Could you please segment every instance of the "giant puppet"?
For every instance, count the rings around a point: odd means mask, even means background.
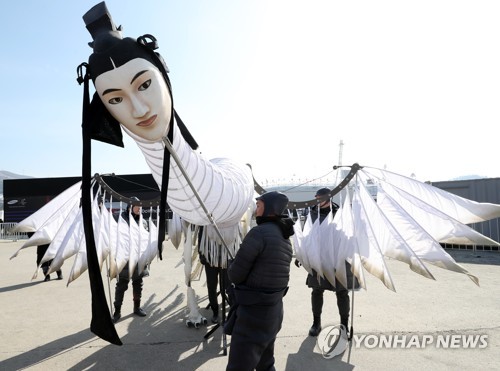
[[[121,29],[115,26],[104,3],[99,3],[84,15],[84,20],[93,40],[93,52],[88,62],[79,66],[79,82],[84,84],[82,182],[74,185],[18,225],[18,231],[36,232],[21,248],[51,243],[42,262],[53,259],[49,272],[57,270],[68,257],[75,256],[68,282],[75,279],[88,268],[92,292],[92,317],[91,330],[100,337],[115,344],[122,344],[113,325],[102,285],[101,270],[104,261],[109,261],[110,276],[114,278],[127,262],[141,271],[160,251],[164,236],[166,202],[175,213],[174,221],[183,226],[186,244],[193,240],[190,225],[206,225],[208,238],[204,247],[213,261],[227,262],[237,249],[251,210],[254,188],[259,193],[266,192],[257,183],[253,184],[250,169],[227,159],[207,160],[195,151],[197,144],[175,110],[167,68],[161,56],[155,52],[157,44],[153,36],[145,35],[135,39],[122,37]],[[315,271],[334,285],[337,280],[348,287],[345,261],[349,262],[355,276],[365,289],[364,271],[380,279],[390,290],[396,289],[384,260],[388,257],[407,263],[411,270],[432,279],[432,274],[426,263],[467,275],[478,285],[478,279],[457,263],[441,248],[440,243],[496,245],[500,244],[478,233],[467,225],[500,217],[500,205],[474,202],[454,195],[413,179],[384,170],[353,164],[347,174],[343,172],[339,184],[328,197],[341,194],[340,210],[320,224],[307,219],[303,229],[295,222],[294,248],[296,256],[308,272]],[[120,218],[117,222],[99,200],[121,200],[120,196],[102,187],[98,179],[90,177],[90,139],[122,146],[122,129],[135,140],[142,151],[162,194],[157,210],[159,223],[149,220],[149,232],[132,223],[129,228]],[[187,248],[185,254],[188,303],[194,294],[189,287],[191,249]],[[288,209],[306,208],[317,201],[289,202]],[[365,186],[370,182],[378,186],[375,198]],[[91,79],[96,91],[92,99],[88,93]],[[181,242],[175,237],[175,246]],[[144,207],[153,205],[136,203]]]
[[[121,27],[115,25],[104,2],[100,2],[82,17],[93,40],[90,44],[93,50],[87,62],[78,67],[78,82],[84,85],[83,120],[83,150],[81,196],[80,205],[80,184],[73,186],[36,213],[19,224],[18,230],[36,232],[22,248],[43,243],[52,243],[45,258],[49,256],[56,258],[52,266],[60,266],[65,259],[77,254],[68,282],[77,278],[88,266],[92,292],[92,317],[91,330],[104,339],[116,344],[122,344],[111,322],[100,273],[103,262],[109,254],[113,257],[110,272],[113,278],[128,261],[130,273],[137,267],[141,272],[155,255],[153,246],[158,244],[161,258],[161,246],[165,236],[165,208],[167,204],[184,223],[206,226],[213,238],[206,246],[215,260],[227,265],[227,258],[234,256],[242,236],[240,222],[251,206],[254,193],[250,168],[226,158],[208,160],[195,151],[198,145],[180,119],[174,107],[168,69],[163,59],[156,51],[158,45],[153,35],[145,35],[138,38],[122,37]],[[107,199],[105,192],[91,176],[91,139],[123,147],[122,129],[133,138],[141,150],[161,191],[157,226],[150,220],[149,233],[133,223],[130,228],[125,227],[120,217],[116,222],[99,200]],[[194,307],[194,293],[190,286],[191,250],[185,252],[187,295],[193,321],[202,320]],[[95,95],[90,100],[89,83],[91,79],[95,88]],[[192,238],[186,233],[187,247]],[[184,230],[190,231],[186,224]]]

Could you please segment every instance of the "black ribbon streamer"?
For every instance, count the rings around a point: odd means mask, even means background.
[[[78,81],[81,85],[82,79],[84,84],[83,110],[82,117],[82,134],[83,142],[82,165],[82,193],[81,202],[84,230],[86,242],[87,261],[91,292],[92,310],[92,315],[90,331],[104,340],[116,345],[122,345],[111,318],[109,307],[108,307],[98,260],[93,230],[92,220],[91,177],[91,131],[89,87],[89,82],[90,76],[87,70],[82,77],[82,67],[87,67],[86,64],[81,64],[78,69],[79,76]]]

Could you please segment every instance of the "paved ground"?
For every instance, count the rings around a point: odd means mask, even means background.
[[[293,265],[289,292],[285,299],[285,319],[276,343],[276,370],[283,370],[422,370],[500,370],[500,252],[485,252],[458,251],[451,254],[481,280],[478,288],[467,276],[430,267],[437,280],[429,280],[411,272],[405,264],[394,261],[388,262],[397,290],[395,294],[371,276],[367,276],[368,289],[355,293],[354,332],[360,341],[354,342],[344,354],[331,359],[324,358],[314,339],[306,335],[312,321],[310,310],[310,291],[305,285],[306,271]],[[65,280],[44,282],[40,273],[37,279],[30,280],[37,265],[35,247],[26,248],[13,261],[8,258],[21,246],[22,242],[0,241],[0,291],[1,305],[0,370],[203,370],[224,370],[228,358],[223,353],[223,338],[220,328],[206,341],[203,337],[212,326],[192,330],[184,325],[186,299],[180,252],[169,244],[165,247],[164,260],[152,263],[151,276],[145,279],[144,306],[149,315],[143,319],[132,315],[131,289],[126,292],[122,319],[116,326],[124,346],[115,346],[95,337],[90,331],[90,292],[87,274],[67,286]],[[391,336],[395,339],[432,340],[431,344],[421,348],[414,342],[410,349],[377,347],[375,341]],[[338,323],[334,294],[327,292],[322,322],[334,325]],[[485,336],[486,348],[463,348],[459,343],[462,335]],[[210,313],[204,309],[207,304],[206,288],[202,279],[194,283],[202,311],[209,317]],[[454,349],[437,348],[436,342],[454,335],[459,337]],[[68,261],[63,267],[63,273],[67,275],[71,267]]]

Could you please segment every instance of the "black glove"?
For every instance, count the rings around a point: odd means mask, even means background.
[[[297,267],[300,268],[302,265],[298,259],[295,259],[295,262],[294,262]]]

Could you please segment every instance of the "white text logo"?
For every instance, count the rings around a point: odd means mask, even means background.
[[[484,334],[441,334],[437,335],[425,334],[421,335],[417,334],[398,334],[392,335],[378,334],[380,335],[371,334],[369,335],[354,335],[352,340],[355,348],[365,347],[369,349],[376,348],[382,348],[391,349],[393,348],[402,349],[434,347],[440,349],[482,349],[487,347],[488,343],[488,335]]]
[[[488,334],[390,334],[354,334],[351,339],[348,339],[346,328],[342,325],[324,327],[317,338],[317,345],[321,352],[324,358],[330,359],[344,352],[351,341],[354,348],[358,349],[362,347],[368,349],[424,349],[430,347],[438,349],[485,349],[488,345]]]

